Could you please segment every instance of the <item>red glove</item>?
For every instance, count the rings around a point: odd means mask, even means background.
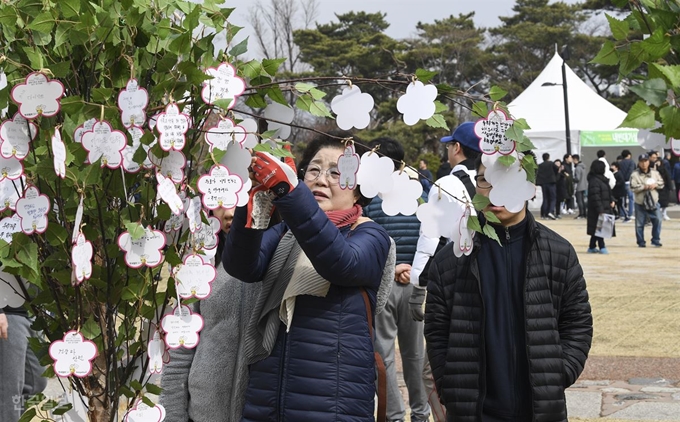
[[[281,197],[293,190],[298,185],[298,180],[294,170],[288,165],[266,152],[255,152],[256,159],[252,166],[254,177],[259,183],[274,193],[277,197]]]

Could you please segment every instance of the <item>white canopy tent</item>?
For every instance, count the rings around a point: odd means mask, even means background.
[[[646,149],[656,149],[663,145],[664,141],[663,137],[634,129],[616,129],[626,117],[626,113],[604,99],[576,75],[569,66],[566,66],[571,145],[571,153],[580,155],[587,168],[596,157],[596,150],[605,149],[607,159],[611,162],[625,149],[630,150],[634,157]],[[540,74],[525,91],[509,104],[509,110],[515,118],[525,118],[531,128],[525,132],[535,145],[539,163],[543,153],[548,152],[552,160],[561,159],[566,152],[566,140],[564,102],[562,82],[562,59],[557,52]],[[543,86],[544,82],[552,85]]]

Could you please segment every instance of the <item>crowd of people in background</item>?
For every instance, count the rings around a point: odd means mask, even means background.
[[[578,154],[564,156],[562,160],[552,160],[548,152],[542,155],[543,162],[538,165],[536,184],[541,188],[542,202],[540,213],[542,219],[560,219],[565,214],[576,214],[575,219],[587,219],[587,234],[591,236],[588,253],[608,253],[603,237],[595,236],[595,228],[600,214],[609,214],[624,224],[635,220],[636,242],[640,247],[646,247],[644,236],[645,225],[652,225],[652,245],[658,247],[662,246],[660,239],[662,220],[669,220],[668,207],[673,202],[680,202],[680,161],[671,167],[671,153],[666,151],[662,157],[657,151],[650,151],[639,155],[636,164],[629,150],[625,150],[609,165],[604,150],[598,150],[596,159],[588,170]]]

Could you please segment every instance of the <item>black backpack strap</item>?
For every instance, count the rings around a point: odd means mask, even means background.
[[[452,173],[455,176],[461,180],[466,188],[470,196],[469,199],[472,200],[476,193],[476,189],[474,184],[472,181],[468,172],[464,170],[459,170]]]

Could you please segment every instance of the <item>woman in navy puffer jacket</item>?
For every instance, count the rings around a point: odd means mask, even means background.
[[[262,282],[262,292],[253,312],[245,346],[250,359],[250,378],[242,421],[374,421],[375,368],[373,348],[364,296],[368,298],[373,313],[377,294],[390,245],[389,237],[382,227],[368,219],[360,218],[363,199],[358,190],[340,189],[337,162],[344,149],[343,144],[332,138],[321,138],[309,143],[301,163],[305,182],[299,184],[282,162],[257,152],[252,166],[255,178],[278,197],[273,202],[284,222],[265,231],[246,228],[247,212],[245,207],[237,208],[222,260],[228,273],[245,282]]]

